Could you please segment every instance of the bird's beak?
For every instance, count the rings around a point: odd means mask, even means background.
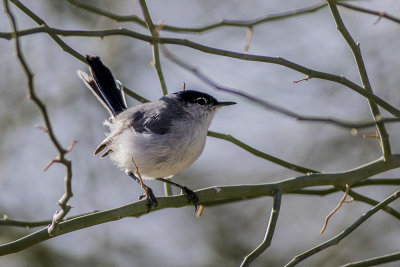
[[[216,106],[220,107],[223,106],[227,106],[237,104],[236,102],[218,102]]]

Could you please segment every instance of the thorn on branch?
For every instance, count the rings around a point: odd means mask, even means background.
[[[311,78],[312,77],[308,76],[302,79],[293,81],[294,84],[295,82],[295,84],[303,81],[307,81],[311,79]]]
[[[251,27],[249,27],[247,33],[246,37],[246,41],[244,49],[245,53],[246,52],[249,50],[250,44],[253,34],[253,28]]]
[[[331,217],[339,210],[343,203],[348,203],[352,201],[352,199],[348,201],[346,201],[346,199],[348,195],[350,188],[350,187],[347,183],[346,185],[346,189],[344,195],[339,203],[335,209],[331,212],[328,215],[325,219],[323,227],[320,232],[320,234],[324,234],[323,233],[326,229],[328,222],[330,218]]]
[[[70,153],[77,143],[78,141],[77,140],[73,140],[71,143],[71,145],[65,150],[65,154]]]
[[[165,24],[165,20],[161,20],[161,22],[159,24],[155,25],[154,24],[154,29],[157,33],[163,30]]]
[[[186,83],[184,82],[183,81],[182,87],[182,91],[185,91],[186,87]]]
[[[49,133],[48,129],[43,126],[39,125],[35,125],[35,129],[36,128],[42,131],[47,134]]]
[[[369,135],[365,134],[364,133],[363,138],[367,139],[368,138],[376,139],[379,143],[381,145],[382,145],[381,141],[381,137],[380,136],[377,131],[375,135]]]
[[[196,217],[199,218],[200,218],[201,214],[202,215],[204,208],[204,206],[203,205],[199,205],[199,208],[196,214]]]
[[[43,169],[44,173],[45,172],[55,163],[60,163],[60,160],[58,159],[54,159],[50,161]]]
[[[377,19],[373,24],[373,25],[377,25],[381,20],[383,17],[387,15],[385,11],[381,11],[380,13],[379,11],[379,15]]]

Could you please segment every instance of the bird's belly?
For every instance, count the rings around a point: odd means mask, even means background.
[[[132,160],[133,159],[137,166],[140,174],[143,178],[150,179],[168,177],[173,175],[181,171],[193,163],[201,154],[204,148],[206,139],[206,134],[194,134],[186,133],[186,136],[169,134],[161,135],[155,137],[148,134],[137,134],[127,131],[120,135],[113,143],[110,148],[114,151],[110,154],[112,160],[119,168],[136,173],[136,168]]]

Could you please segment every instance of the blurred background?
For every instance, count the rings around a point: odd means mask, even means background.
[[[158,211],[136,219],[128,218],[63,235],[18,253],[0,258],[1,266],[238,266],[244,256],[254,249],[263,239],[272,203],[271,198],[265,198],[206,208],[200,218],[196,218],[192,207]],[[108,114],[77,77],[76,70],[87,70],[87,66],[64,51],[46,34],[36,34],[21,38],[24,53],[34,74],[37,93],[47,106],[55,133],[65,148],[75,139],[79,142],[67,157],[72,160],[74,195],[70,202],[73,208],[69,215],[113,208],[135,201],[142,189],[108,160],[92,157],[92,152],[103,139],[105,130],[102,124]],[[26,81],[20,65],[14,55],[14,42],[0,39],[0,70],[0,213],[15,219],[26,220],[50,219],[58,207],[57,202],[63,193],[64,166],[55,164],[46,173],[41,170],[57,155],[47,136],[34,126],[44,124],[36,106],[26,96]],[[264,152],[296,164],[326,172],[343,171],[379,158],[382,152],[376,139],[363,139],[362,134],[375,134],[375,128],[365,130],[354,136],[347,130],[328,125],[299,122],[265,110],[235,96],[215,91],[204,84],[191,74],[161,57],[163,70],[169,92],[181,91],[182,83],[186,81],[186,88],[203,91],[225,101],[235,101],[239,104],[219,111],[211,126],[211,130],[230,134]],[[168,49],[202,71],[219,84],[241,90],[301,114],[338,117],[347,120],[367,120],[371,117],[367,101],[361,96],[339,84],[315,79],[293,84],[306,76],[278,65],[244,61],[207,54],[186,47],[167,45]],[[310,68],[346,77],[360,85],[357,69],[350,50],[338,31],[327,7],[314,13],[255,26],[249,50],[251,54],[282,57]],[[252,266],[282,266],[298,254],[330,238],[346,228],[371,207],[358,201],[346,204],[332,217],[325,234],[319,235],[325,217],[340,201],[342,192],[324,197],[284,195],[277,227],[271,247],[254,262]],[[225,141],[209,137],[204,153],[193,165],[175,176],[174,180],[195,189],[213,186],[263,183],[281,180],[300,175],[256,157]],[[374,24],[378,17],[339,8],[344,21],[355,41],[360,42],[364,59],[375,94],[399,108],[400,25],[384,19]],[[103,38],[67,37],[62,39],[81,54],[98,55],[124,85],[152,101],[162,96],[159,82],[152,64],[152,47],[145,42],[127,37],[116,36]],[[151,0],[147,4],[154,22],[183,27],[207,25],[225,19],[246,20],[309,6],[319,1],[249,1]],[[400,222],[380,211],[338,245],[322,252],[304,262],[299,266],[333,266],[399,251]],[[134,23],[119,23],[74,7],[66,1],[35,0],[22,2],[51,26],[62,29],[79,30],[110,29],[121,27],[148,34],[146,29]],[[247,29],[224,27],[198,35],[160,32],[160,36],[184,38],[210,46],[238,52],[244,52]],[[137,1],[103,1],[84,2],[121,15],[143,15]],[[356,5],[400,16],[400,3],[395,0],[357,1]],[[399,188],[374,186],[354,190],[380,201]],[[35,230],[3,226],[0,230],[0,243],[12,241]],[[20,29],[38,27],[33,21],[10,3]],[[399,125],[387,125],[393,152],[400,153]],[[0,31],[9,33],[10,27],[6,14],[0,13]],[[156,182],[147,182],[157,195],[164,195],[163,184]],[[378,177],[399,177],[399,170],[394,170]],[[129,105],[137,105],[138,101],[128,98]],[[396,201],[391,207],[400,208]]]

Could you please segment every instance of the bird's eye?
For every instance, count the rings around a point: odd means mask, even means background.
[[[205,98],[201,97],[200,97],[196,99],[196,103],[202,106],[207,104],[207,100]]]

